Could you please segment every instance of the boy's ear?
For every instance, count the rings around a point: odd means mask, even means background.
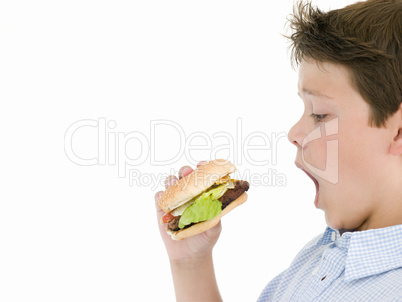
[[[392,155],[402,155],[402,105],[401,103],[398,110],[395,114],[397,130],[396,128],[395,135],[392,142],[391,141],[390,151]]]

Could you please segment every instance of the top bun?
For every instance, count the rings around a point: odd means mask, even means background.
[[[219,179],[227,175],[236,171],[236,167],[229,161],[221,159],[217,159],[208,162],[200,166],[194,171],[171,186],[164,191],[159,200],[159,207],[166,213],[184,204],[210,187]]]

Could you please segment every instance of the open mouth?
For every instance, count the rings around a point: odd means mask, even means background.
[[[319,188],[319,184],[317,180],[300,165],[301,164],[295,163],[298,168],[299,168],[306,173],[309,178],[314,182],[316,189],[316,193],[314,203],[315,207],[318,207]]]

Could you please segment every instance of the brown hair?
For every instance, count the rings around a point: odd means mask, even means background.
[[[298,65],[305,58],[311,58],[320,62],[329,62],[346,66],[350,71],[352,84],[369,105],[371,109],[370,124],[379,127],[384,126],[387,118],[397,111],[402,101],[402,56],[401,52],[402,32],[402,0],[369,0],[364,2],[359,2],[340,9],[324,12],[308,3],[299,2],[294,8],[294,13],[289,19],[292,34],[288,37],[291,41],[292,63]]]

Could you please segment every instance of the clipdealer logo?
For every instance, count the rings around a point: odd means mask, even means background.
[[[117,174],[119,178],[128,178],[130,186],[144,186],[161,185],[166,177],[177,172],[172,169],[167,173],[152,174],[141,172],[141,166],[150,164],[152,166],[167,166],[171,167],[182,158],[186,158],[186,162],[194,165],[203,159],[225,158],[240,166],[244,161],[253,166],[265,167],[277,165],[278,147],[281,141],[286,141],[287,133],[285,132],[267,134],[261,131],[256,131],[246,134],[243,130],[243,120],[237,117],[234,134],[222,131],[211,134],[196,132],[188,134],[178,123],[170,120],[150,120],[148,133],[137,131],[124,132],[117,130],[117,122],[101,117],[97,119],[82,119],[71,124],[67,129],[64,136],[64,150],[68,159],[76,165],[85,166],[117,166]],[[286,176],[275,169],[269,168],[263,173],[254,174],[247,170],[242,171],[242,179],[249,179],[252,185],[286,186]],[[172,130],[175,137],[173,141],[175,152],[167,158],[160,155],[163,150],[162,144],[159,140],[168,132],[172,135]],[[86,137],[80,141],[92,142],[90,155],[83,151],[77,138],[83,135]]]
[[[302,152],[302,158],[303,162],[308,169],[317,176],[333,184],[337,184],[339,180],[339,146],[337,136],[336,136],[339,132],[338,117],[325,123],[312,131],[304,137],[301,148]],[[322,139],[325,143],[326,152],[325,153],[325,169],[320,169],[307,161],[305,157],[304,147],[309,143]]]

